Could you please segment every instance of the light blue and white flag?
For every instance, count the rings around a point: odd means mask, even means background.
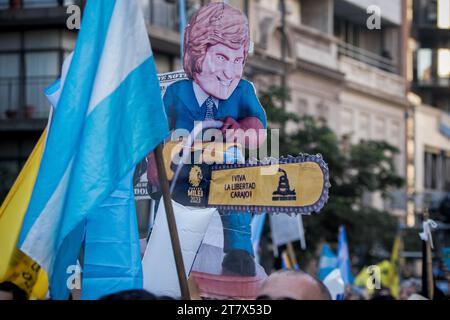
[[[85,298],[95,298],[114,291],[142,287],[142,274],[134,209],[130,194],[133,168],[168,135],[168,125],[162,102],[151,48],[144,20],[136,0],[88,0],[75,50],[71,59],[66,78],[59,83],[61,91],[59,96],[57,82],[48,94],[55,97],[56,108],[53,114],[45,151],[28,210],[24,220],[19,242],[21,250],[38,262],[48,272],[52,299],[66,299],[68,295],[68,269],[76,263],[83,240],[86,240],[83,292]],[[95,291],[105,284],[110,283],[103,291]],[[103,277],[107,279],[104,283],[95,280]]]
[[[340,226],[339,230],[338,249],[338,258],[337,265],[341,273],[345,285],[349,285],[353,284],[354,280],[353,276],[351,272],[351,266],[349,254],[348,244],[345,230],[345,226]]]
[[[324,244],[322,248],[322,251],[320,259],[319,264],[318,278],[322,281],[324,281],[327,276],[335,269],[337,268],[337,258],[333,251],[331,249],[328,244]]]
[[[253,250],[255,254],[255,259],[259,264],[260,258],[258,252],[258,250],[263,231],[266,218],[267,214],[265,213],[261,213],[263,214],[257,214],[253,216],[251,224],[251,238],[252,242]]]

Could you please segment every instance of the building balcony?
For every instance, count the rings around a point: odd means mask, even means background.
[[[312,63],[325,68],[337,71],[338,69],[338,50],[337,41],[335,37],[328,35],[313,28],[302,25],[295,25],[290,28],[293,32],[292,37],[294,45],[296,58],[298,60]]]
[[[0,0],[0,9],[18,9],[39,8],[43,8],[56,7],[67,6],[81,1],[73,0]]]
[[[0,120],[41,119],[47,119],[49,112],[49,104],[46,97],[43,92],[46,87],[56,80],[57,76],[44,76],[40,77],[27,77],[24,81],[17,77],[8,77],[0,78]]]
[[[334,77],[342,77],[338,71],[336,38],[330,34],[316,27],[305,24],[306,20],[302,18],[302,23],[286,18],[286,40],[285,61],[293,67],[299,67],[304,70],[308,70],[314,72],[320,72],[326,75]],[[271,61],[282,71],[283,67],[278,65],[283,59],[281,45],[282,47],[281,15],[280,11],[273,8],[261,5],[253,4],[251,8],[250,20],[252,40],[254,41],[255,49],[255,55]]]
[[[367,17],[368,17],[367,10],[371,5],[375,5],[380,8],[380,12],[383,26],[401,25],[402,21],[402,7],[401,0],[380,1],[368,0],[334,0],[333,2],[335,14],[341,17],[345,17],[347,19],[361,25],[366,25]]]
[[[412,87],[413,89],[421,92],[424,91],[432,92],[439,95],[449,94],[450,92],[450,78],[435,78],[433,79],[421,80],[417,79],[412,83]]]
[[[344,73],[347,80],[350,86],[376,96],[397,100],[400,104],[405,102],[405,96],[406,82],[404,78],[394,73],[398,67],[389,59],[379,56],[371,52],[358,48],[346,43],[339,43],[339,65],[340,71]]]
[[[385,57],[379,55],[370,51],[354,46],[348,43],[343,42],[339,42],[338,47],[338,52],[340,56],[345,56],[382,70],[393,73],[397,73],[397,67],[394,63],[392,59]]]
[[[446,43],[446,41],[450,39],[450,0],[442,0],[424,1],[414,0],[414,6],[413,21],[412,28],[413,36],[419,39],[422,44],[431,47],[438,46]]]
[[[420,30],[421,29],[435,29],[446,30],[450,31],[450,0],[444,0],[422,1],[414,0],[414,25],[418,26]]]
[[[67,6],[74,4],[81,6],[84,2],[84,0],[22,0],[20,1],[0,0],[0,29],[6,29],[6,31],[11,31],[11,28],[22,28],[42,26],[42,27],[57,26],[57,27],[64,26],[68,17],[67,12]]]

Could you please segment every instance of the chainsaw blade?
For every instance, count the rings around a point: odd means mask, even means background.
[[[182,169],[172,196],[174,200],[185,206],[200,207],[213,207],[218,209],[222,212],[235,212],[270,213],[305,214],[318,213],[324,206],[328,200],[329,178],[328,166],[323,160],[321,155],[311,155],[303,154],[296,157],[282,158],[277,162],[266,163],[267,161],[239,164],[219,164],[211,165],[203,164],[185,165]]]

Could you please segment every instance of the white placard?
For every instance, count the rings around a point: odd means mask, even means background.
[[[165,210],[163,203],[161,202],[158,209],[153,229],[142,261],[144,281],[144,289],[156,295],[161,295],[179,298],[181,294],[168,226]],[[208,226],[213,215],[217,210],[213,208],[203,209],[198,209],[188,208],[172,201],[186,274],[188,276],[192,267],[195,257],[202,242]]]

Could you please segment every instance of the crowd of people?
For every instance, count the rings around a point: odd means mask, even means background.
[[[255,300],[332,300],[332,297],[327,287],[317,278],[299,270],[280,270],[273,273],[266,279],[260,288]],[[420,281],[415,279],[408,279],[401,283],[399,298],[395,299],[391,294],[389,289],[383,288],[377,290],[370,296],[363,289],[352,286],[347,286],[344,296],[344,300],[429,300],[423,295]],[[99,300],[109,301],[114,300],[177,300],[177,298],[166,296],[158,296],[142,289],[135,289],[118,292],[103,297]],[[16,285],[10,282],[0,283],[0,300],[11,300],[22,301],[28,299],[27,293]],[[444,295],[441,290],[435,287],[433,300],[447,300],[450,298]],[[78,294],[71,293],[69,300],[77,300]],[[197,293],[193,300],[202,299]]]

